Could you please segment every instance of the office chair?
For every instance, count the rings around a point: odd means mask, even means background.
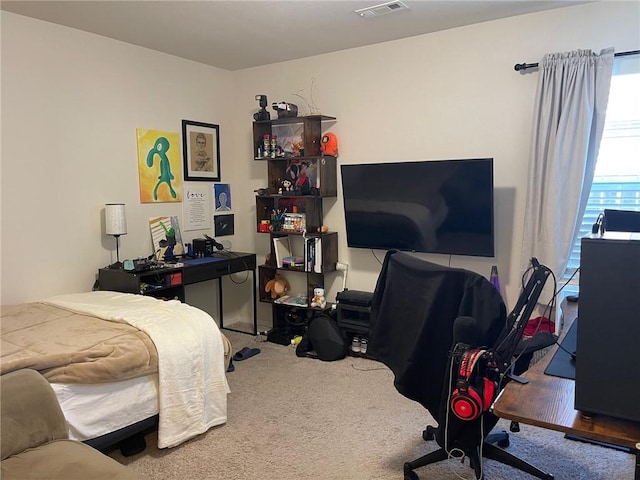
[[[542,479],[553,479],[553,475],[546,473],[491,443],[490,433],[499,419],[488,410],[495,396],[513,376],[512,368],[515,350],[527,350],[520,342],[524,328],[550,272],[533,258],[533,273],[523,291],[513,312],[508,315],[501,295],[487,279],[473,272],[434,264],[407,253],[392,250],[387,252],[374,292],[372,303],[369,349],[373,356],[391,369],[395,376],[394,385],[398,392],[424,406],[438,423],[438,428],[427,427],[422,434],[425,440],[435,437],[439,449],[404,465],[404,480],[418,480],[415,469],[450,458],[468,459],[477,479],[483,479],[482,456],[514,467]],[[509,444],[506,432],[498,440],[501,445]]]

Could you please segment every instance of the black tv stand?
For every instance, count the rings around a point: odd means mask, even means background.
[[[337,294],[337,324],[346,334],[349,341],[354,337],[369,337],[370,331],[370,321],[372,293],[368,292],[353,290],[345,290]],[[353,352],[350,347],[347,352],[353,356],[358,356],[368,358],[374,358],[366,353]]]

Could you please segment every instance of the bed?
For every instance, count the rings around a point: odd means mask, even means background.
[[[157,421],[159,449],[173,447],[227,421],[227,396],[229,392],[226,371],[231,351],[231,345],[210,316],[201,310],[175,300],[166,301],[140,295],[103,291],[54,296],[38,302],[2,307],[2,323],[0,373],[26,368],[38,370],[52,385],[69,425],[69,438],[104,447]],[[107,437],[111,442],[98,441]]]

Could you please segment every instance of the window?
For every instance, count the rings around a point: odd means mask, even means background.
[[[640,211],[640,60],[636,56],[632,62],[627,62],[627,71],[614,72],[612,79],[604,130],[597,162],[593,183],[580,229],[574,244],[563,280],[567,281],[574,274],[580,263],[580,239],[589,234],[598,216],[606,208]],[[571,283],[576,286],[565,290],[576,292],[578,281],[575,279]],[[620,68],[619,59],[616,59],[616,67]]]

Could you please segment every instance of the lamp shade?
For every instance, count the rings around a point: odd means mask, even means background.
[[[111,203],[105,205],[105,234],[117,236],[127,234],[125,211],[125,204],[119,203]]]

